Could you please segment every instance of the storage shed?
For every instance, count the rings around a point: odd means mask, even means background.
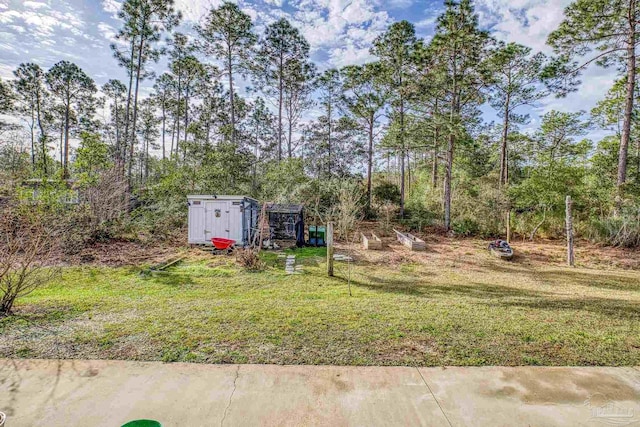
[[[205,244],[210,245],[212,237],[221,237],[236,240],[238,246],[246,246],[251,244],[258,221],[258,202],[254,199],[244,196],[218,195],[188,195],[189,210],[188,215],[188,244]]]

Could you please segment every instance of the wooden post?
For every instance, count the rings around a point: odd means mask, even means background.
[[[572,267],[575,265],[574,244],[573,226],[572,215],[572,203],[571,196],[566,196],[566,225],[567,247],[567,264]]]
[[[334,277],[334,261],[333,257],[334,253],[333,245],[334,235],[334,226],[333,222],[328,222],[326,232],[327,256],[327,272],[329,277]]]
[[[506,239],[507,243],[510,243],[511,241],[511,209],[508,209],[506,215]]]

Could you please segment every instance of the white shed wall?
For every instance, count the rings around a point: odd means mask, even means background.
[[[216,237],[228,238],[236,241],[238,245],[243,245],[243,208],[245,197],[241,196],[189,196],[188,231],[188,244],[211,244],[211,238]]]

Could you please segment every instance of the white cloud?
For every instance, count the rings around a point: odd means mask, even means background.
[[[23,4],[24,7],[32,9],[39,9],[44,8],[49,9],[50,7],[46,3],[31,1],[25,1]]]
[[[116,14],[121,9],[122,3],[121,1],[115,0],[102,0],[102,4],[103,10],[104,10],[109,13]]]
[[[182,12],[184,20],[190,23],[197,23],[213,8],[220,6],[222,4],[222,0],[175,0],[175,9]]]

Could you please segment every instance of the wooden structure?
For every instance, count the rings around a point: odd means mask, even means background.
[[[426,242],[413,235],[409,233],[405,233],[398,231],[394,229],[395,234],[396,233],[398,241],[409,248],[413,251],[422,251],[426,250]]]
[[[566,224],[567,246],[567,264],[572,267],[575,266],[574,239],[573,223],[572,214],[572,201],[571,196],[566,196]]]
[[[368,234],[362,233],[362,243],[365,250],[382,250],[382,242],[380,238],[373,233]]]
[[[327,243],[327,273],[329,277],[334,277],[334,249],[333,245],[334,241],[334,225],[332,221],[327,224],[326,245]]]

